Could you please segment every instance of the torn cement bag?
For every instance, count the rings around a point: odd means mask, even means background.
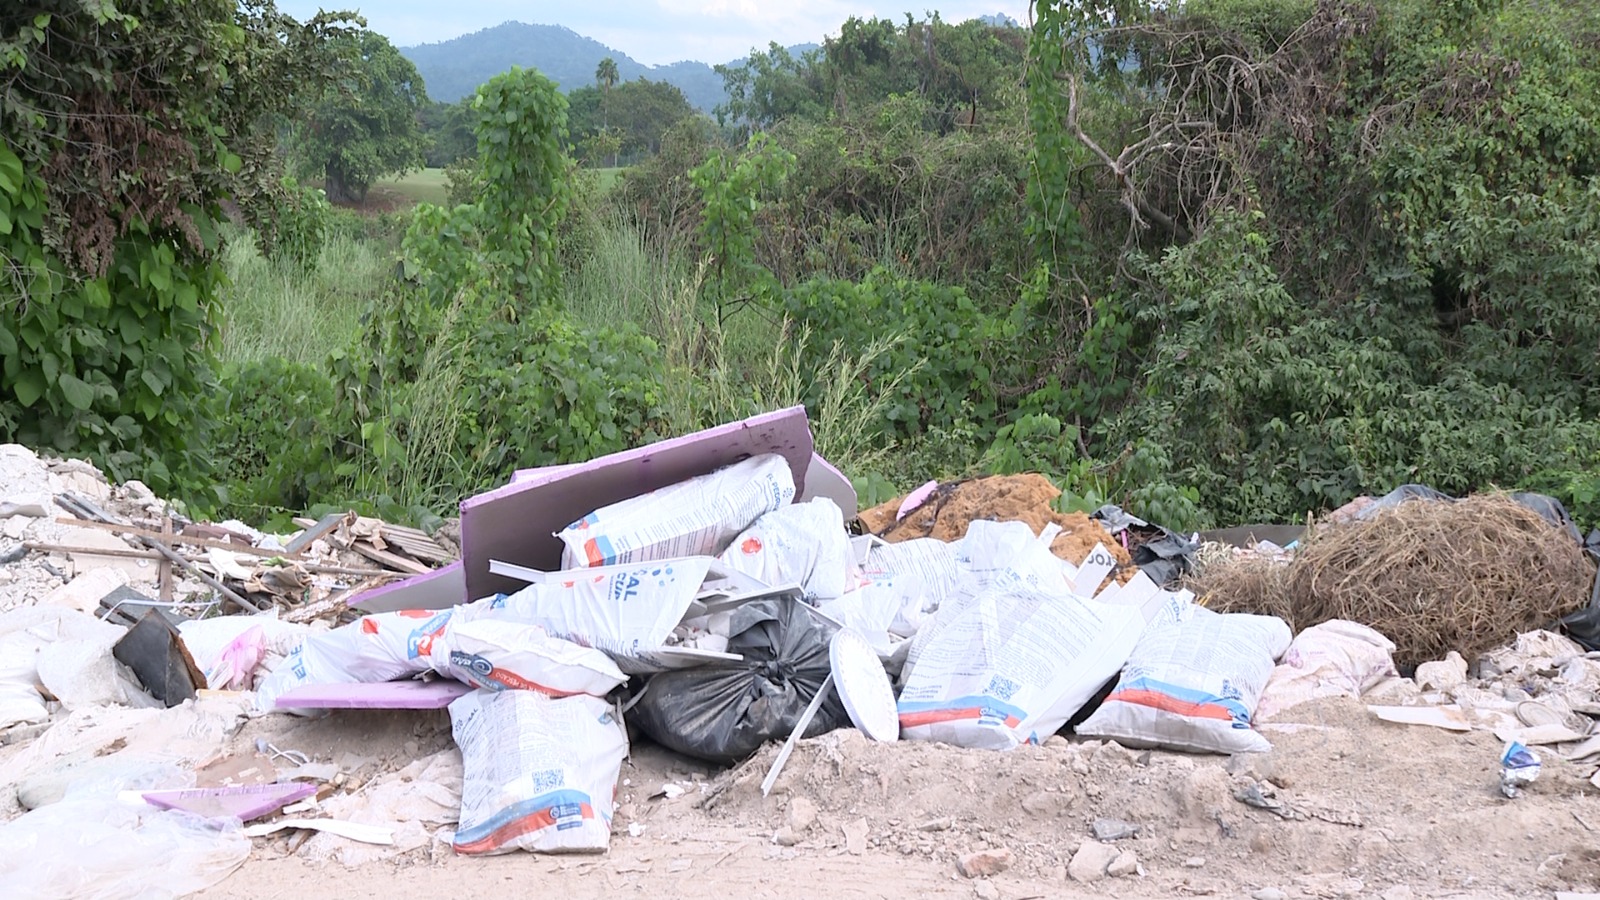
[[[532,690],[556,697],[578,694],[604,696],[627,679],[613,661],[601,651],[550,636],[538,625],[488,617],[448,622],[442,636],[433,645],[434,670],[471,686],[489,690]]]
[[[432,666],[431,651],[435,642],[457,610],[441,610],[407,610],[369,615],[347,625],[309,636],[270,674],[260,681],[256,694],[256,708],[271,711],[282,694],[309,685],[383,682],[428,671]]]
[[[958,557],[959,543],[951,543],[931,538],[920,538],[876,546],[871,549],[862,573],[868,580],[877,581],[915,576],[923,594],[923,613],[935,612],[941,603],[955,592],[960,576]]]
[[[602,851],[608,848],[616,783],[628,747],[626,731],[606,701],[585,694],[556,699],[533,691],[514,690],[498,692],[474,691],[450,703],[453,736],[463,755],[463,782],[459,828],[452,843],[456,851],[465,854],[499,854],[521,849],[542,852]]]
[[[600,650],[618,660],[646,660],[652,652],[662,647],[689,610],[714,560],[708,556],[621,564],[593,571],[575,570],[563,574],[573,580],[532,584],[512,595],[492,601],[483,616],[490,619],[506,619],[541,626],[550,636]]]
[[[975,596],[961,596],[944,605],[918,635],[898,706],[903,738],[938,741],[973,748],[1009,749],[1026,742],[1041,742],[1063,726],[1123,664],[1133,649],[1146,622],[1138,607],[1105,605],[1034,585],[1013,572],[995,577],[988,588]]]
[[[765,514],[735,538],[720,558],[725,565],[771,586],[796,584],[801,586],[809,602],[817,603],[833,599],[845,594],[851,554],[842,512],[831,499],[817,498],[805,503],[785,506]]]
[[[1081,735],[1113,739],[1127,746],[1157,747],[1194,752],[1232,753],[1269,751],[1271,745],[1250,727],[1258,699],[1272,672],[1274,661],[1286,651],[1292,638],[1288,626],[1276,617],[1241,614],[1218,614],[1200,607],[1187,622],[1174,626],[1151,628],[1142,636],[1123,670],[1117,686],[1095,712],[1075,730]]]
[[[791,503],[795,495],[793,476],[786,459],[776,454],[763,454],[711,473],[595,510],[555,535],[563,542],[562,569],[723,553],[736,536],[763,515]]]
[[[652,676],[629,715],[634,724],[655,741],[679,753],[722,764],[733,764],[753,754],[765,741],[787,737],[830,673],[829,629],[819,624],[799,601],[775,599],[751,601],[733,610],[727,651],[744,656],[741,662],[719,663]],[[836,693],[830,691],[804,736],[811,737],[848,725],[850,721]]]
[[[1270,720],[1280,713],[1302,703],[1330,696],[1359,697],[1387,678],[1398,674],[1391,655],[1396,645],[1374,629],[1348,620],[1331,620],[1308,628],[1296,635],[1271,675],[1255,710],[1254,721]]]

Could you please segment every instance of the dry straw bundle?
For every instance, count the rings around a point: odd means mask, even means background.
[[[1453,502],[1413,501],[1376,512],[1365,520],[1315,527],[1288,566],[1245,555],[1207,567],[1192,579],[1191,588],[1217,611],[1248,611],[1281,616],[1297,631],[1331,619],[1348,619],[1373,627],[1397,643],[1396,662],[1404,667],[1436,659],[1455,649],[1469,660],[1514,638],[1518,633],[1545,627],[1586,602],[1595,569],[1576,542],[1537,513],[1503,495],[1480,495]]]

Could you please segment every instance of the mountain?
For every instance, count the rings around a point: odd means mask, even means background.
[[[707,112],[726,99],[721,79],[706,62],[683,61],[661,66],[647,66],[599,42],[561,26],[507,23],[443,42],[400,48],[400,52],[414,63],[424,80],[429,98],[450,103],[471,95],[481,83],[515,65],[536,68],[557,83],[563,92],[595,83],[595,71],[601,60],[609,56],[615,61],[621,82],[643,77],[672,84],[680,88],[693,106]]]

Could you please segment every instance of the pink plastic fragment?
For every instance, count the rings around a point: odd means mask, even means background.
[[[345,708],[404,709],[436,709],[448,707],[449,703],[473,689],[458,681],[445,679],[431,682],[407,681],[310,685],[287,692],[277,698],[276,707],[280,709],[326,709]]]
[[[934,480],[928,482],[914,490],[906,497],[897,511],[896,520],[898,521],[924,504],[933,494],[940,484]]]
[[[309,783],[275,783],[269,784],[154,791],[142,793],[143,800],[156,808],[183,810],[206,818],[233,817],[245,821],[274,812],[315,792],[316,785]]]

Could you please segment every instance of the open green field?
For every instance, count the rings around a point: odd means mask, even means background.
[[[448,201],[448,186],[445,170],[441,168],[426,168],[409,173],[401,178],[382,179],[373,183],[373,188],[381,192],[397,194],[414,204],[426,202],[443,205]],[[605,192],[614,185],[625,167],[591,169],[599,176],[599,188]]]
[[[414,203],[426,202],[443,205],[447,200],[448,192],[445,170],[441,168],[425,168],[418,171],[413,171],[398,179],[383,179],[374,183],[374,187],[391,190],[407,198]]]

